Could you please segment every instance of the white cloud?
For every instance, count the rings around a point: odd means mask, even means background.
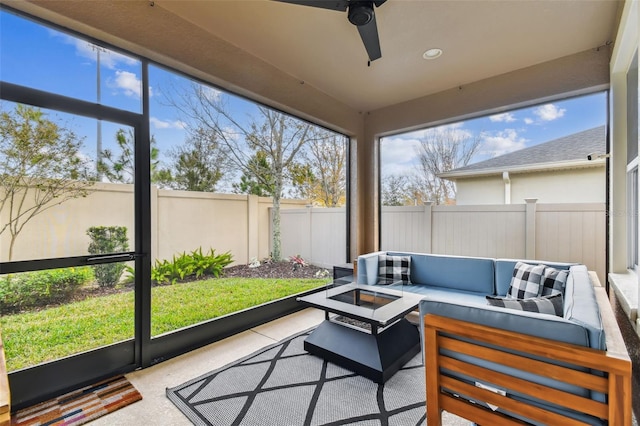
[[[93,61],[97,61],[97,49],[100,53],[100,65],[110,69],[116,69],[121,64],[128,66],[132,66],[139,65],[139,62],[136,60],[113,51],[99,47],[98,47],[78,39],[75,44],[77,52],[81,57],[84,57]]]
[[[530,125],[534,123],[534,120],[530,118],[529,119],[528,117],[524,119],[525,124]]]
[[[516,119],[512,113],[508,112],[504,113],[493,115],[489,117],[490,121],[495,122],[512,122],[516,121]]]
[[[428,140],[435,140],[442,136],[458,140],[473,138],[475,134],[464,127],[464,121],[416,131],[391,137],[386,137],[382,140],[380,153],[382,172],[383,177],[391,175],[409,175],[413,173],[417,164],[418,154],[421,141]]]
[[[479,154],[485,157],[490,158],[525,148],[527,140],[519,135],[515,129],[507,129],[496,132],[486,132],[481,135],[481,140],[482,140],[479,151]]]
[[[473,137],[473,132],[464,128],[464,122],[456,122],[458,123],[449,124],[416,131],[402,135],[396,137],[406,140],[417,139],[417,140],[432,139],[436,137],[444,135],[456,139],[464,139]]]
[[[155,117],[151,117],[150,120],[151,124],[153,125],[155,129],[185,129],[186,123],[180,120],[168,121],[161,120]]]
[[[115,72],[115,79],[108,79],[107,83],[109,87],[115,88],[124,92],[125,95],[131,97],[140,98],[141,92],[142,87],[141,82],[135,74],[127,71],[119,71],[119,70]]]
[[[401,136],[384,138],[382,141],[380,155],[383,176],[394,175],[405,175],[410,174],[413,170],[413,165],[416,158],[416,149],[420,143],[417,138],[407,138],[408,134]],[[411,135],[415,135],[414,131]]]
[[[533,114],[537,116],[540,120],[545,121],[552,121],[562,117],[567,110],[563,108],[559,108],[553,104],[545,104],[534,109]]]
[[[219,100],[223,93],[216,89],[209,86],[197,84],[198,94],[202,96],[206,99],[211,102],[215,102]]]
[[[139,66],[140,62],[135,59],[96,45],[85,40],[71,36],[67,34],[53,30],[49,30],[50,37],[52,37],[61,39],[63,43],[74,46],[78,56],[87,59],[93,63],[97,62],[99,51],[101,65],[109,69],[115,69],[120,64],[124,64],[128,66]]]
[[[223,129],[222,130],[222,135],[227,141],[232,142],[238,143],[242,141],[243,137],[242,133],[237,129],[233,127],[230,126]]]

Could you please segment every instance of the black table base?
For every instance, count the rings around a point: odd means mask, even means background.
[[[377,334],[372,334],[326,320],[318,326],[306,340],[303,348],[308,352],[355,372],[378,383],[384,383],[415,355],[420,352],[420,336],[416,327],[403,318],[394,324]]]

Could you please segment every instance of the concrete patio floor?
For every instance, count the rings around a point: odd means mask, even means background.
[[[294,334],[315,326],[324,320],[324,311],[309,308],[233,336],[146,369],[133,372],[126,376],[143,396],[142,400],[91,422],[91,426],[142,425],[169,425],[173,426],[190,425],[191,423],[169,400],[165,395],[165,388],[173,387],[205,373],[223,366]],[[444,423],[449,426],[467,426],[470,422],[446,413],[443,417]]]

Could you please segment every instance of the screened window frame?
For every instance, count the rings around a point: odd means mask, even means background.
[[[352,138],[348,135],[275,108],[152,60],[142,55],[130,52],[77,31],[70,30],[59,25],[18,10],[0,3],[0,12],[12,14],[46,28],[52,28],[104,48],[133,57],[142,62],[142,112],[137,113],[12,83],[0,81],[0,99],[92,118],[103,119],[136,127],[135,160],[136,204],[135,251],[122,253],[128,261],[132,255],[136,262],[135,337],[136,338],[9,373],[12,392],[12,408],[16,410],[32,405],[97,380],[147,367],[305,308],[295,299],[304,293],[194,325],[152,338],[151,333],[151,263],[148,255],[151,251],[151,232],[150,213],[150,128],[148,75],[150,66],[156,66],[208,86],[344,136],[347,141],[346,200],[346,255],[350,259],[350,220],[351,148]],[[87,263],[89,256],[20,261],[0,263],[0,268],[4,274],[82,265]],[[43,386],[32,386],[40,382]]]
[[[639,194],[638,165],[638,156],[631,161],[627,167],[627,225],[628,229],[627,236],[627,264],[628,268],[637,272],[638,271],[639,247],[639,219],[638,208]]]

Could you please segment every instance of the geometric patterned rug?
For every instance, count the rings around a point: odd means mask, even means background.
[[[282,426],[303,425],[333,426],[350,424],[365,425],[424,425],[426,420],[424,369],[421,354],[417,355],[385,383],[381,385],[304,351],[303,342],[312,330],[308,330],[257,352],[231,364],[196,378],[176,387],[167,389],[167,396],[195,425],[236,426]]]
[[[108,379],[27,408],[18,411],[12,418],[12,426],[61,425],[71,425],[78,426],[119,409],[142,399],[140,394],[126,378],[120,376]]]

